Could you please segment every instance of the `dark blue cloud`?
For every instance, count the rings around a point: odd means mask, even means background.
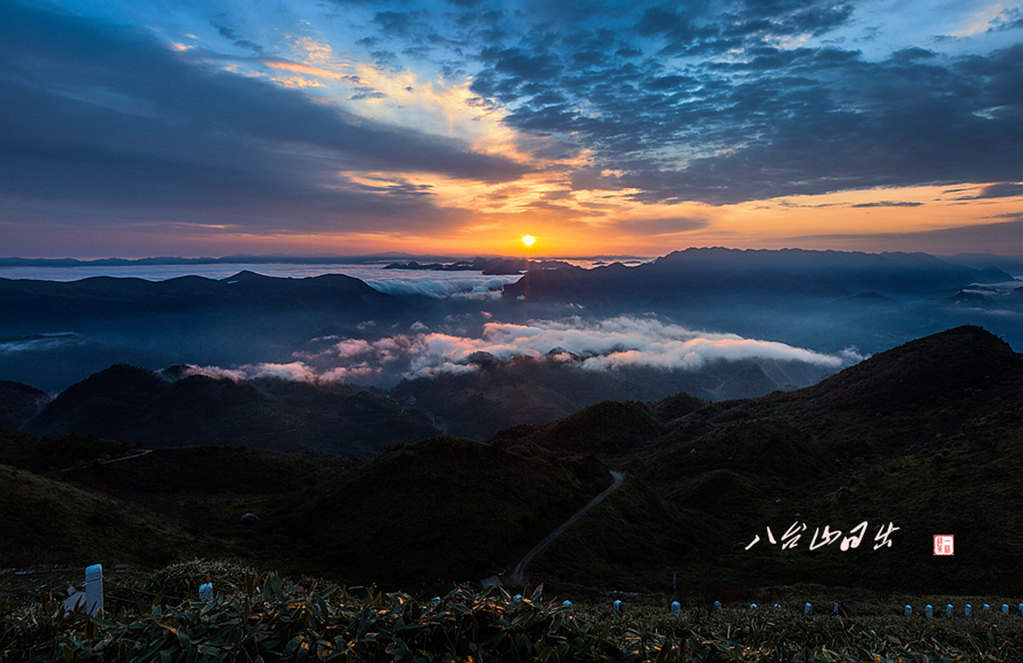
[[[176,218],[214,222],[227,214],[241,225],[282,224],[289,228],[313,227],[341,229],[436,222],[442,215],[418,194],[411,199],[396,188],[386,196],[336,176],[341,170],[421,171],[492,182],[518,178],[525,168],[504,158],[478,154],[456,141],[358,118],[279,86],[219,70],[186,53],[175,53],[142,33],[59,14],[6,4],[0,5],[0,98],[4,99],[0,134],[0,192],[6,208],[28,217],[34,207],[90,204],[96,217]],[[228,40],[238,36],[228,27],[220,31]]]
[[[977,195],[957,198],[957,200],[971,200],[1023,196],[1023,183],[1004,182],[1000,182],[983,187]]]
[[[639,189],[632,197],[643,202],[699,201],[722,204],[793,194],[817,194],[847,189],[946,183],[1015,181],[1023,170],[1023,44],[984,55],[949,57],[918,47],[901,48],[885,60],[867,59],[863,53],[823,42],[811,47],[785,48],[771,44],[785,37],[826,34],[847,24],[854,10],[849,2],[705,2],[634,7],[616,20],[621,29],[609,36],[606,23],[544,24],[543,30],[524,30],[516,43],[482,48],[472,88],[482,103],[507,108],[506,123],[527,134],[563,138],[591,155],[592,166],[574,173],[574,187]]]
[[[918,207],[924,204],[920,202],[898,201],[878,201],[874,202],[854,204],[850,207],[857,208],[893,207]]]
[[[853,242],[859,241],[868,245],[896,247],[927,247],[928,252],[942,254],[961,253],[964,247],[972,247],[976,251],[1004,255],[1017,255],[1023,248],[1023,213],[1012,215],[1005,215],[1013,220],[923,231],[858,234],[832,234],[797,237],[793,240],[815,240]]]
[[[259,45],[251,41],[245,39],[239,36],[234,29],[228,27],[214,22],[213,25],[221,36],[230,41],[235,45],[244,48],[249,49],[258,54],[262,54],[263,48]]]

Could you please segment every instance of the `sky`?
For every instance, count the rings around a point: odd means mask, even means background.
[[[21,3],[2,0],[0,12],[0,255],[82,257],[275,253],[344,255],[383,252],[565,256],[608,254],[658,255],[691,246],[1023,254],[1023,3],[962,0],[748,0],[661,2],[436,0],[432,2],[336,0],[110,0]],[[538,238],[528,249],[518,239],[527,233]]]

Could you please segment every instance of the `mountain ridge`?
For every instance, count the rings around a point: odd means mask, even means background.
[[[794,249],[730,249],[711,247],[675,251],[649,262],[631,268],[618,264],[579,272],[535,271],[527,273],[518,282],[504,286],[506,298],[556,299],[579,302],[611,300],[643,292],[643,300],[700,298],[707,292],[741,293],[747,296],[763,294],[838,298],[870,290],[889,297],[921,297],[946,290],[955,290],[974,282],[984,283],[1014,280],[1012,276],[999,270],[981,270],[951,263],[928,254],[843,252]]]
[[[362,457],[373,456],[385,448],[438,433],[427,417],[413,408],[397,404],[377,391],[335,383],[316,385],[270,377],[239,381],[196,374],[171,378],[168,372],[159,373],[127,365],[115,365],[67,388],[22,427],[27,432],[42,436],[78,432],[153,447],[232,443],[267,449],[302,449]]]
[[[604,402],[549,424],[517,426],[497,433],[488,444],[439,437],[393,449],[354,466],[342,463],[306,483],[290,478],[260,493],[257,479],[279,462],[297,473],[318,458],[224,447],[157,450],[134,460],[83,467],[65,476],[77,486],[146,509],[159,508],[169,527],[188,523],[193,540],[175,539],[174,550],[215,549],[245,555],[298,573],[311,570],[343,580],[429,588],[505,569],[568,515],[606,487],[608,467],[627,475],[620,488],[572,525],[530,565],[529,582],[576,590],[668,591],[676,577],[677,591],[728,594],[759,586],[810,583],[900,591],[1023,592],[1023,578],[1003,572],[1023,562],[1023,405],[1023,371],[1018,354],[983,328],[964,326],[922,338],[867,359],[816,386],[749,399],[709,403],[681,394],[656,402]],[[864,521],[864,545],[843,552],[837,544],[809,550],[815,532],[826,526],[847,534]],[[935,558],[930,549],[934,533],[953,533],[959,539],[955,558]],[[14,447],[60,449],[55,443],[14,435],[8,463],[21,457]],[[770,540],[801,524],[807,527],[794,547],[784,549]],[[893,546],[874,549],[882,528],[891,525]],[[80,453],[110,448],[105,441],[79,442]],[[259,512],[259,523],[242,525],[237,518],[246,511]],[[208,480],[197,470],[205,464],[225,469]],[[236,488],[227,468],[248,467]],[[920,395],[909,381],[921,382]]]

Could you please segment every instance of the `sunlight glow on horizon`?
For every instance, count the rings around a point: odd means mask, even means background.
[[[999,91],[1011,89],[1023,58],[1023,0],[967,0],[932,10],[925,0],[852,3],[820,13],[820,33],[772,5],[743,4],[747,20],[736,26],[728,3],[705,3],[692,10],[708,31],[741,31],[727,50],[721,40],[694,36],[688,47],[664,30],[635,31],[649,12],[641,3],[604,16],[567,9],[547,15],[515,2],[350,4],[343,13],[309,0],[285,0],[286,11],[227,0],[214,11],[200,3],[99,0],[76,12],[15,6],[0,7],[0,16],[27,37],[11,46],[5,90],[32,88],[4,111],[1,127],[28,144],[55,145],[41,156],[9,150],[10,176],[0,194],[0,232],[11,255],[224,255],[254,252],[359,254],[392,252],[470,255],[656,255],[698,246],[893,251],[1023,253],[1023,196],[1017,103]],[[934,130],[905,132],[906,103],[915,98]],[[789,109],[764,121],[764,101]],[[684,63],[663,54],[691,47]],[[882,20],[886,39],[865,28]],[[141,72],[159,72],[159,85]],[[86,107],[93,120],[77,122]]]

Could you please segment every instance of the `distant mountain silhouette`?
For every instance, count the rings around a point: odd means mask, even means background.
[[[531,271],[518,281],[504,287],[504,297],[539,301],[552,300],[579,302],[610,302],[632,297],[643,303],[701,301],[705,295],[725,293],[731,296],[780,297],[846,297],[866,291],[889,297],[921,297],[974,283],[1012,281],[1012,276],[999,270],[980,270],[953,264],[926,254],[889,253],[875,254],[830,251],[784,250],[741,250],[718,248],[693,248],[671,253],[650,263],[627,267],[618,263],[585,271]]]
[[[57,319],[85,319],[134,314],[176,314],[194,312],[225,311],[243,307],[284,312],[321,308],[349,310],[365,318],[401,313],[405,307],[397,300],[372,288],[358,279],[338,274],[296,279],[263,276],[246,270],[219,281],[198,276],[186,276],[160,281],[151,281],[135,278],[94,277],[68,282],[0,279],[0,324]]]
[[[269,378],[238,382],[195,375],[177,379],[127,365],[116,365],[66,389],[23,428],[37,436],[76,432],[153,447],[228,444],[267,449],[303,449],[360,457],[375,455],[385,448],[435,434],[437,430],[420,411],[394,403],[379,392],[341,384],[311,384]]]
[[[572,271],[582,269],[564,261],[550,260],[537,261],[521,258],[489,257],[491,258],[478,257],[470,261],[466,260],[447,263],[429,263],[423,264],[416,261],[390,263],[383,268],[388,269],[423,271],[479,271],[486,275],[513,275],[536,270],[556,270]]]

